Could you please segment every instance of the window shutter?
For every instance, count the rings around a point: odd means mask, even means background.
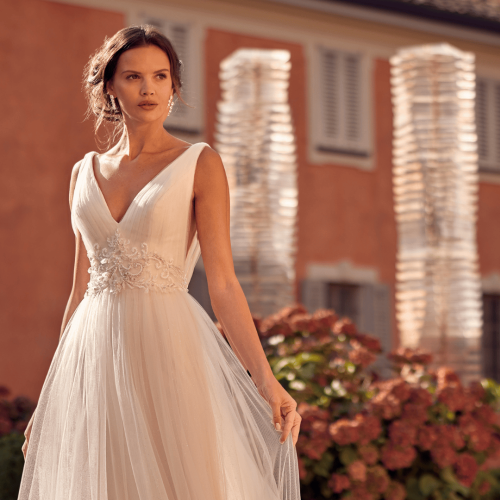
[[[365,101],[362,91],[362,59],[361,55],[323,47],[319,47],[318,51],[320,83],[317,108],[321,125],[318,136],[317,145],[318,149],[328,151],[351,154],[356,153],[366,154],[364,126],[361,118]]]
[[[323,50],[321,54],[322,76],[321,80],[322,86],[322,94],[324,106],[323,111],[322,122],[324,130],[324,136],[325,142],[330,142],[340,141],[340,105],[339,64],[339,55],[333,51]]]
[[[301,293],[301,303],[305,306],[309,313],[313,313],[317,309],[327,307],[327,288],[328,286],[326,282],[318,280],[306,279],[302,280]]]
[[[499,382],[500,380],[500,295],[496,294],[483,294],[483,317],[482,354],[482,368],[484,377],[491,378]]]
[[[487,161],[489,156],[488,151],[489,147],[487,133],[488,129],[487,122],[487,92],[488,90],[486,82],[478,79],[476,83],[476,91],[475,112],[477,139],[479,161]]]
[[[495,112],[495,116],[493,128],[494,134],[494,138],[496,149],[495,162],[497,171],[500,171],[500,82],[496,82],[494,89],[495,93],[494,97],[495,101],[494,108]]]
[[[360,69],[360,57],[348,54],[344,58],[345,70],[345,98],[343,101],[345,104],[345,138],[347,146],[355,147],[361,140],[361,129],[360,105],[361,101],[360,82],[361,78]]]
[[[386,355],[392,348],[392,325],[391,316],[392,312],[391,301],[391,289],[389,285],[383,284],[365,284],[360,287],[359,300],[360,317],[358,326],[360,331],[373,335],[380,340],[383,352],[372,367],[379,372],[383,378],[391,376],[390,364]]]
[[[495,80],[483,78],[476,78],[476,94],[475,109],[476,129],[478,141],[478,146],[479,168],[483,171],[496,172],[500,172],[500,82]]]
[[[181,91],[183,98],[191,107],[184,105],[179,99],[175,99],[175,103],[170,115],[165,121],[165,128],[180,130],[192,133],[199,133],[202,127],[202,116],[200,108],[201,98],[201,65],[199,61],[197,46],[193,28],[190,24],[155,17],[143,16],[143,23],[155,26],[170,40],[176,51],[181,62],[181,79],[182,87]]]

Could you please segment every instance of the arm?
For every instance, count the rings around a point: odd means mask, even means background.
[[[90,264],[80,233],[76,231],[75,258],[75,262],[73,278],[73,285],[63,318],[59,341],[69,320],[76,308],[83,298],[90,277],[88,271]],[[71,176],[69,200],[71,211],[74,190],[81,162],[77,162],[73,168]],[[26,439],[22,447],[24,457],[26,458],[30,435],[36,411],[36,408],[28,423],[24,432]]]
[[[205,147],[199,157],[194,180],[195,217],[202,256],[207,278],[212,308],[226,335],[233,350],[245,369],[249,371],[261,395],[270,405],[273,410],[273,421],[280,431],[283,417],[285,421],[281,441],[283,443],[291,430],[295,443],[298,437],[301,416],[296,412],[296,403],[275,378],[267,359],[256,330],[246,298],[235,274],[230,241],[230,203],[229,190],[225,170],[219,154],[210,148]]]

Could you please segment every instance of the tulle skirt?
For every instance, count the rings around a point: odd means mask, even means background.
[[[52,361],[38,401],[18,499],[24,500],[300,500],[297,457],[291,433],[284,444],[279,443],[280,433],[273,428],[271,408],[258,392],[250,377],[201,305],[187,291],[175,290],[166,294],[130,289],[115,295],[107,291],[83,299],[66,326]]]

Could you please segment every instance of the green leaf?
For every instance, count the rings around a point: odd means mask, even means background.
[[[425,499],[420,490],[417,478],[413,477],[410,477],[406,482],[405,488],[407,493],[407,500],[425,500]]]
[[[311,379],[315,374],[315,369],[316,367],[314,363],[307,362],[309,363],[305,364],[301,367],[299,372],[300,376],[306,379]]]
[[[321,460],[314,465],[313,470],[315,474],[323,477],[328,478],[331,476],[331,470],[334,460],[334,458],[332,454],[326,451],[322,456]]]
[[[426,497],[432,493],[440,486],[441,482],[434,475],[430,474],[425,474],[420,477],[418,482],[419,488],[422,494]]]
[[[441,470],[440,475],[443,480],[449,485],[452,490],[461,494],[466,497],[468,497],[470,493],[470,488],[465,487],[459,482],[454,473],[450,465],[449,466]],[[453,498],[450,495],[449,498]]]
[[[353,462],[357,459],[358,459],[358,456],[354,448],[350,447],[346,447],[341,450],[340,455],[339,457],[341,462],[346,466],[350,465]]]
[[[440,476],[446,483],[451,484],[457,483],[458,481],[451,467],[450,466],[443,468],[440,472]]]

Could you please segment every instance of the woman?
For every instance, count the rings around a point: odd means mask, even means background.
[[[174,95],[181,99],[180,62],[170,42],[156,28],[146,25],[125,28],[104,43],[86,65],[85,83],[90,113],[97,116],[96,131],[103,120],[115,122],[121,135],[116,145],[103,154],[89,153],[73,167],[70,186],[71,221],[76,237],[75,279],[62,324],[60,340],[45,381],[36,410],[26,430],[25,463],[18,500],[225,500],[300,499],[296,445],[301,419],[296,410],[296,403],[275,379],[262,348],[247,303],[234,272],[229,235],[229,189],[220,156],[205,143],[191,144],[171,136],[162,126],[173,105]],[[203,255],[212,306],[230,343],[230,347],[202,307],[186,290],[200,251]]]

